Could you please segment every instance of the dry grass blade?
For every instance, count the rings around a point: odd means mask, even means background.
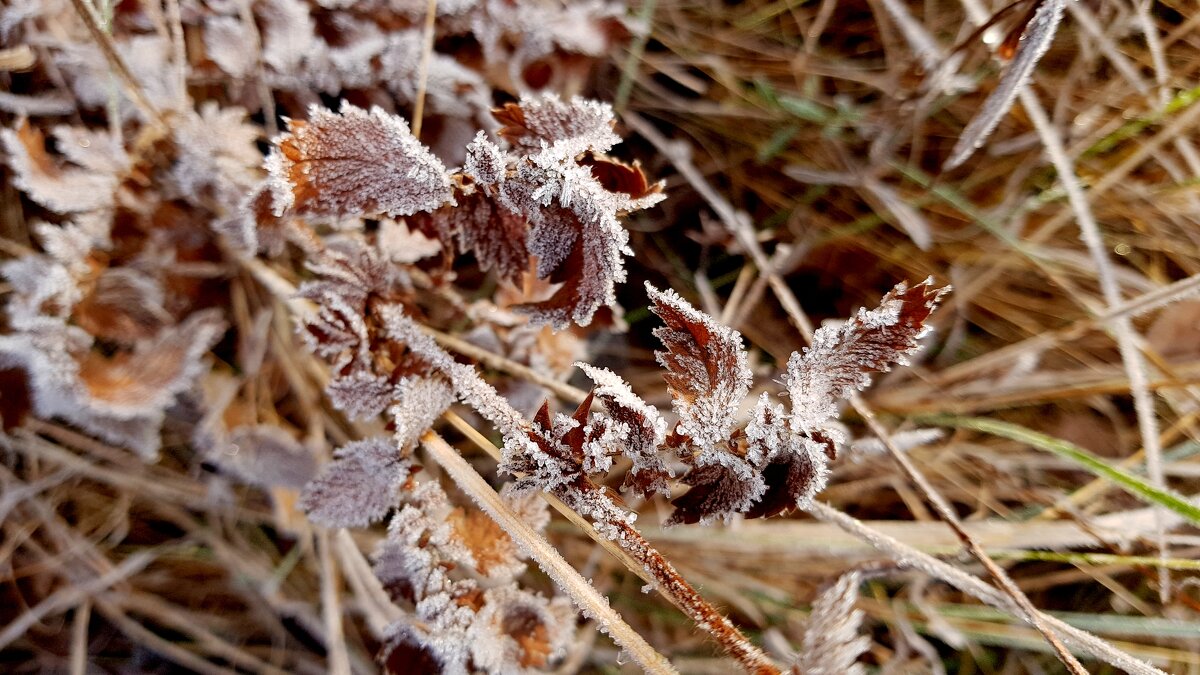
[[[943,166],[944,170],[951,170],[963,164],[977,149],[981,147],[1013,105],[1019,93],[1032,77],[1035,67],[1052,43],[1063,15],[1067,0],[1037,0],[1040,4],[1020,39],[1020,44],[1011,62],[996,88],[985,101],[980,110],[963,131],[960,137]]]

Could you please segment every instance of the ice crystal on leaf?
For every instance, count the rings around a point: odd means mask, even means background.
[[[391,409],[395,427],[395,439],[402,448],[408,449],[415,445],[421,436],[453,402],[454,394],[448,383],[439,376],[433,377],[408,376],[397,384],[394,394],[396,403]]]
[[[644,496],[657,492],[669,495],[667,480],[671,475],[658,453],[658,449],[665,439],[666,424],[657,410],[632,392],[627,382],[610,370],[591,366],[585,363],[576,363],[596,385],[593,395],[603,403],[611,421],[610,426],[615,427],[619,424],[621,431],[614,440],[605,439],[604,445],[611,448],[614,441],[620,444],[626,456],[632,460],[633,465],[622,486]]]
[[[728,439],[736,423],[740,404],[749,391],[751,376],[740,333],[718,323],[693,307],[672,290],[660,291],[647,284],[647,291],[652,303],[651,309],[662,319],[665,325],[653,331],[667,350],[656,352],[656,358],[665,370],[664,376],[673,397],[673,406],[680,419],[677,432],[689,437],[700,447],[709,448]]]
[[[858,572],[851,572],[840,577],[834,586],[822,593],[815,601],[804,633],[803,650],[798,656],[792,670],[795,675],[862,675],[866,670],[857,660],[871,645],[870,637],[859,634],[863,613],[854,608],[862,578]]]
[[[321,468],[320,474],[305,487],[301,502],[302,507],[313,522],[330,527],[361,527],[381,519],[398,503],[400,487],[409,479],[412,464],[389,438],[373,438],[349,443],[336,451],[333,461]]]
[[[824,326],[815,331],[811,346],[791,356],[784,379],[791,401],[791,425],[793,430],[808,432],[821,429],[825,422],[836,417],[838,402],[871,384],[869,373],[889,370],[892,364],[906,365],[906,356],[919,349],[919,340],[926,332],[925,322],[946,290],[932,288],[932,278],[910,288],[904,283],[899,284],[882,299],[879,307],[872,310],[860,309],[856,315],[840,327]]]
[[[412,135],[405,120],[376,108],[367,111],[344,102],[338,114],[313,106],[308,121],[289,120],[289,132],[277,139],[266,166],[271,175],[275,214],[290,210],[296,214],[332,218],[342,218],[381,213],[399,217],[432,210],[451,200],[450,181],[442,162]]]

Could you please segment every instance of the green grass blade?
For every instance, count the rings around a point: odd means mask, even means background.
[[[1200,524],[1200,507],[1175,492],[1158,488],[1136,475],[1110,465],[1101,458],[1070,442],[1031,430],[1023,426],[991,419],[948,416],[934,416],[926,421],[937,425],[968,429],[1020,442],[1057,455],[1100,477],[1110,481],[1146,502],[1164,507],[1195,524]]]

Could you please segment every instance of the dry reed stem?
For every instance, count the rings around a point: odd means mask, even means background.
[[[565,560],[555,547],[506,506],[492,487],[450,446],[431,430],[422,436],[421,441],[431,458],[445,470],[457,487],[469,495],[488,515],[505,529],[513,539],[556,583],[586,615],[596,620],[604,631],[648,673],[664,675],[678,673],[666,659],[652,647],[612,609],[607,600]]]

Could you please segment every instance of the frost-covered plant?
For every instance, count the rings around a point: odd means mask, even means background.
[[[86,39],[88,25],[56,2],[5,12],[3,25],[54,22],[59,36],[39,41],[80,112],[108,112],[108,129],[18,122],[0,132],[13,183],[38,215],[33,251],[4,263],[6,332],[0,336],[0,417],[7,432],[30,416],[58,420],[152,460],[161,449],[168,409],[187,422],[198,466],[275,493],[278,508],[297,503],[313,524],[334,529],[389,524],[372,570],[402,618],[376,630],[384,666],[394,672],[539,673],[559,666],[575,633],[576,615],[564,597],[546,597],[523,585],[524,557],[512,536],[423,469],[415,448],[456,400],[496,427],[502,438],[503,503],[540,531],[549,521],[541,493],[553,495],[644,569],[647,579],[752,673],[781,670],[690,585],[635,527],[636,517],[606,486],[611,473],[624,471],[621,489],[643,498],[675,495],[671,525],[772,516],[803,504],[822,489],[838,443],[837,402],[913,351],[941,290],[901,285],[841,328],[821,328],[811,349],[792,357],[784,377],[790,408],[764,394],[747,407],[752,378],[741,336],[668,291],[647,286],[672,411],[661,411],[638,395],[620,374],[588,364],[584,329],[621,323],[615,293],[631,251],[623,219],[664,199],[662,185],[611,154],[620,141],[609,104],[539,91],[570,89],[629,27],[619,3],[486,0],[437,3],[434,36],[473,40],[480,58],[426,52],[420,22],[427,3],[266,0],[254,3],[184,3],[179,26],[138,32],[162,19],[131,8],[98,47]],[[274,392],[314,376],[290,361],[278,329],[283,312],[292,312],[303,347],[327,366],[323,401],[307,400],[299,411],[275,407]],[[530,371],[536,382],[492,382],[445,350],[432,335],[437,329]],[[562,382],[577,365],[595,385],[570,414],[553,411],[541,384]],[[318,467],[326,420],[303,419],[316,413],[357,432]],[[840,585],[841,600],[820,613],[853,636],[852,579]],[[274,123],[277,110],[290,115],[265,159],[256,145],[265,135],[252,116]],[[422,137],[394,110],[423,98],[427,104]],[[230,85],[222,102],[189,98],[214,77]],[[864,640],[852,636],[831,649],[852,664]],[[318,93],[349,100],[333,111],[320,106]],[[180,48],[204,51],[190,62],[176,60]],[[168,28],[182,28],[189,41],[173,45]],[[489,110],[496,91],[515,101]],[[391,437],[377,433],[385,411]]]

